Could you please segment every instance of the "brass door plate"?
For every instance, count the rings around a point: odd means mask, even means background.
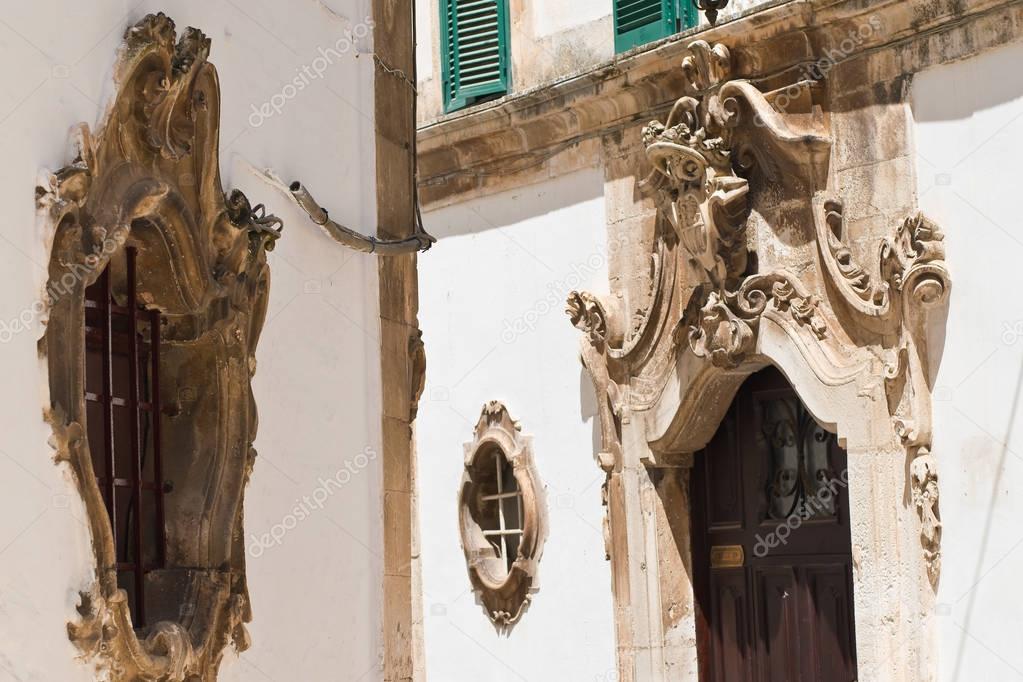
[[[713,546],[710,551],[710,563],[712,568],[732,568],[744,566],[744,551],[742,545],[720,545],[718,546]]]

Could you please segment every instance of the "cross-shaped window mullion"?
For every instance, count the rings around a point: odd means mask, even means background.
[[[521,490],[516,490],[516,500],[518,512],[519,528],[520,534],[524,525],[523,504],[523,499],[522,495]]]
[[[509,499],[521,496],[518,491],[512,491],[514,492],[501,493],[490,495],[484,495],[479,498],[483,501],[488,501]]]
[[[503,486],[503,457],[499,456],[495,456],[495,462],[497,478],[497,495],[499,499],[497,500],[501,551],[501,555],[507,562],[507,529],[505,523],[503,504],[504,489]]]

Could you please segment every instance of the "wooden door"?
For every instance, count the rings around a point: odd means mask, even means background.
[[[698,652],[702,682],[849,682],[856,679],[855,646],[846,455],[834,436],[816,423],[779,371],[773,368],[754,374],[744,385],[711,443],[696,458],[692,479],[694,583],[697,601]]]

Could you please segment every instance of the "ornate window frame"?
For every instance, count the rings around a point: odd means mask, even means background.
[[[81,594],[80,621],[67,624],[69,636],[83,654],[118,679],[213,680],[228,642],[242,651],[250,645],[244,624],[251,619],[243,541],[243,493],[255,460],[256,408],[250,382],[256,368],[255,351],[265,317],[270,280],[266,255],[280,235],[280,221],[254,206],[237,189],[225,196],[219,173],[220,90],[216,70],[207,60],[211,41],[199,30],[188,27],[177,41],[174,22],[161,13],[148,15],[126,31],[115,69],[116,92],[101,129],[94,135],[83,123],[77,130],[78,156],[37,189],[37,203],[52,240],[48,282],[49,318],[41,349],[49,365],[50,420],[57,462],[69,463],[88,513],[96,570],[95,585]],[[134,630],[125,592],[117,587],[115,551],[110,523],[89,450],[84,391],[84,291],[128,247],[138,250],[138,298],[163,314],[161,335],[168,365],[162,382],[164,474],[176,484],[166,499],[168,562],[179,569],[172,578],[177,618],[167,616],[141,631]],[[125,297],[124,272],[111,271],[113,296]]]
[[[848,452],[853,531],[857,647],[861,670],[891,669],[890,648],[930,655],[929,635],[905,614],[926,613],[933,605],[940,572],[940,524],[936,462],[931,452],[931,383],[935,366],[926,336],[932,312],[946,302],[951,285],[941,230],[923,215],[912,212],[880,233],[880,220],[851,234],[831,167],[833,138],[825,83],[806,79],[764,92],[751,81],[732,77],[733,58],[727,45],[692,41],[682,64],[683,93],[664,122],[652,122],[642,133],[646,156],[653,169],[641,187],[657,204],[658,223],[650,260],[650,287],[645,299],[627,311],[622,299],[572,291],[566,305],[571,322],[584,333],[581,355],[597,392],[601,434],[598,461],[606,473],[607,547],[614,577],[622,676],[661,680],[669,657],[682,657],[695,676],[695,653],[685,647],[669,652],[667,621],[646,612],[675,603],[667,595],[692,603],[691,587],[677,581],[690,559],[686,547],[659,544],[658,537],[688,538],[686,480],[692,456],[709,442],[744,379],[770,363],[781,369],[817,421],[836,434]],[[898,553],[920,569],[894,578],[887,557]],[[693,641],[694,620],[685,615],[674,641]],[[883,498],[896,507],[897,523],[880,517],[875,507]],[[630,649],[630,642],[649,642],[655,653]],[[875,257],[865,260],[865,241],[873,241]],[[671,608],[674,613],[692,614],[693,608]]]
[[[461,542],[473,591],[493,623],[500,628],[510,627],[519,620],[538,588],[538,566],[548,531],[545,495],[534,460],[532,437],[522,434],[519,422],[513,420],[505,406],[498,401],[491,401],[484,406],[474,432],[474,439],[464,445],[464,472],[459,488],[458,507]],[[516,556],[509,569],[505,563],[508,557],[498,557],[474,514],[482,494],[480,477],[490,473],[481,471],[480,467],[489,465],[493,460],[490,456],[495,450],[511,465],[521,498],[521,535]]]

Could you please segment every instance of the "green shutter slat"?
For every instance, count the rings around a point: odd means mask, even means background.
[[[442,45],[443,87],[446,109],[450,111],[463,107],[483,96],[507,93],[509,82],[509,66],[507,0],[442,0]]]
[[[681,25],[680,30],[688,29],[696,26],[699,22],[699,13],[695,4],[692,0],[678,0],[680,7],[678,13]]]
[[[618,53],[625,52],[639,45],[649,43],[674,34],[681,29],[680,20],[685,16],[688,25],[688,7],[692,0],[614,0],[615,48]]]
[[[618,22],[618,32],[624,33],[649,23],[663,20],[664,11],[661,0],[621,0],[618,4],[617,18]]]

